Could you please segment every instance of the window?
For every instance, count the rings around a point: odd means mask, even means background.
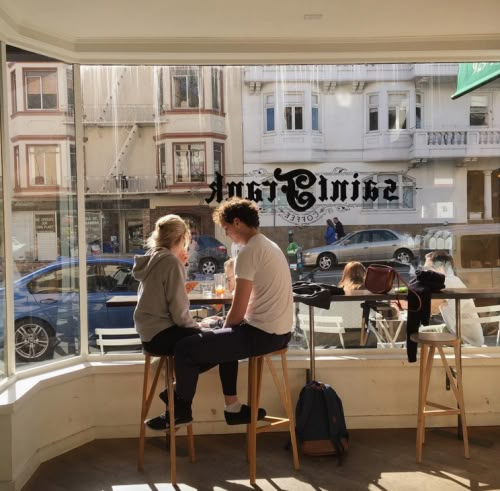
[[[164,99],[163,76],[163,70],[161,67],[157,69],[156,74],[156,95],[157,101],[158,111],[160,111],[164,109]]]
[[[415,127],[416,129],[420,129],[422,128],[423,108],[423,97],[421,93],[416,93],[415,117]]]
[[[303,94],[299,93],[295,94],[285,94],[285,101],[284,114],[285,120],[285,129],[289,131],[296,131],[303,130]]]
[[[312,114],[311,112],[312,120],[312,130],[315,131],[319,131],[319,95],[317,94],[312,94],[311,102],[312,106],[311,108]]]
[[[200,105],[200,88],[201,84],[200,77],[200,70],[196,67],[188,67],[184,68],[178,68],[174,70],[173,79],[173,108],[198,108]]]
[[[474,95],[470,97],[470,126],[488,126],[489,122],[488,114],[489,112],[489,105],[488,96],[480,95]]]
[[[14,148],[14,184],[15,188],[19,188],[20,187],[21,179],[21,174],[19,155],[19,146],[16,145]]]
[[[26,109],[31,110],[50,110],[57,109],[57,70],[25,70]]]
[[[222,73],[220,69],[213,67],[211,70],[212,94],[212,109],[219,111],[222,109],[221,79]]]
[[[222,143],[214,142],[213,145],[213,152],[214,170],[214,174],[217,173],[224,175],[223,168],[224,149],[224,145]]]
[[[500,265],[500,234],[492,234],[490,235],[466,235],[461,238],[461,263],[464,268],[498,268]]]
[[[76,190],[77,163],[76,145],[72,144],[71,143],[69,147],[70,153],[70,175],[68,176],[69,180],[69,186],[72,190]]]
[[[11,92],[12,108],[12,112],[15,113],[17,112],[17,86],[16,71],[12,70],[10,74]]]
[[[409,176],[398,174],[382,173],[384,174],[372,175],[363,180],[363,185],[367,185],[370,180],[372,183],[372,195],[375,199],[363,199],[363,209],[385,210],[411,209],[415,209],[415,180]],[[388,196],[399,198],[394,200],[388,200],[384,198],[384,190],[391,186],[391,183],[387,183],[388,179],[396,183],[396,188],[393,192],[389,192]],[[362,193],[366,192],[364,187]]]
[[[72,114],[73,113],[74,105],[74,94],[73,73],[73,69],[71,68],[67,68],[66,71],[67,94],[67,111]]]
[[[175,184],[186,183],[205,182],[205,148],[204,144],[174,144],[174,153],[175,159],[174,163],[175,169]]]
[[[271,132],[275,131],[275,99],[274,95],[265,95],[265,119],[266,117],[265,124],[266,132]]]
[[[58,145],[28,145],[29,169],[29,184],[32,186],[54,186],[59,184],[59,178],[58,165],[60,149]]]
[[[378,131],[379,127],[378,121],[379,105],[379,96],[375,94],[376,95],[368,95],[368,131]]]
[[[406,129],[407,127],[408,99],[408,95],[405,93],[400,93],[396,94],[388,94],[388,130],[399,130]]]

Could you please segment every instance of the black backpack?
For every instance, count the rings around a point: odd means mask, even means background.
[[[303,454],[314,456],[336,455],[340,463],[348,447],[348,433],[346,427],[342,403],[339,397],[331,386],[315,381],[307,383],[302,389],[296,407],[296,435]]]

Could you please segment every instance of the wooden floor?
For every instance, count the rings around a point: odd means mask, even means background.
[[[263,434],[258,436],[257,489],[276,491],[380,490],[385,491],[468,490],[483,491],[500,489],[500,427],[470,428],[471,440],[471,460],[464,459],[462,442],[458,440],[454,429],[432,429],[427,431],[423,463],[419,465],[415,462],[415,429],[365,430],[350,431],[350,451],[342,466],[338,466],[336,460],[325,457],[319,458],[301,457],[301,471],[294,471],[290,453],[284,448],[288,439],[284,433]],[[97,440],[43,464],[21,491],[163,491],[174,489],[169,483],[169,462],[164,438],[149,438],[146,444],[145,473],[139,473],[136,469],[137,439]],[[188,462],[185,438],[178,437],[178,489],[185,490],[243,491],[251,488],[248,479],[248,468],[245,457],[245,434],[195,436],[197,460],[193,465]]]

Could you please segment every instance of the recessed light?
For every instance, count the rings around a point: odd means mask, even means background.
[[[320,20],[323,18],[323,14],[304,14],[304,20]]]

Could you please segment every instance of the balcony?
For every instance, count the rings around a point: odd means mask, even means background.
[[[497,157],[500,150],[500,129],[469,129],[465,130],[449,129],[444,129],[437,131],[415,130],[413,137],[413,144],[410,150],[410,158],[451,158],[474,157]]]

